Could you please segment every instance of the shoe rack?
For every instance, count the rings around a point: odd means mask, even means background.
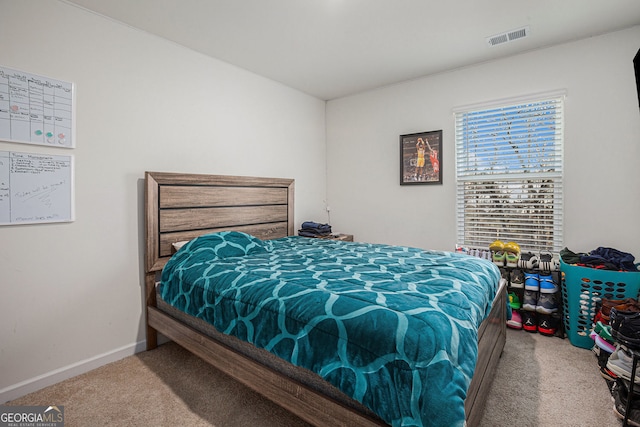
[[[520,305],[519,310],[512,307],[512,311],[517,311],[522,318],[523,330],[529,332],[539,332],[538,327],[542,319],[546,319],[552,322],[555,327],[555,332],[551,333],[540,333],[544,335],[564,338],[565,334],[563,321],[563,301],[560,289],[560,271],[549,271],[536,268],[528,268],[505,266],[498,266],[501,272],[502,277],[507,281],[509,294],[514,293],[518,298]],[[551,276],[554,283],[558,290],[553,293],[548,293],[545,295],[553,295],[557,307],[557,311],[551,314],[539,312],[535,310],[540,300],[540,296],[545,294],[540,292],[539,286],[536,295],[536,302],[534,306],[528,305],[529,309],[524,309],[525,299],[525,276],[529,274],[545,277]],[[524,326],[526,316],[532,317],[536,320],[536,326],[534,330],[528,329]],[[522,276],[521,282],[517,280],[518,275]],[[532,302],[529,297],[528,302]]]

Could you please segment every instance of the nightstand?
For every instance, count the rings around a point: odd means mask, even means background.
[[[333,240],[338,240],[352,242],[354,241],[354,236],[351,234],[345,234],[340,233],[336,234],[332,234],[329,238]]]

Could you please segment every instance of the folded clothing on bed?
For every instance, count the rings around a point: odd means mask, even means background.
[[[369,408],[391,425],[431,425],[462,426],[465,420],[464,399],[476,365],[478,327],[488,314],[500,280],[500,271],[489,261],[456,253],[426,251],[414,248],[294,237],[263,241],[243,233],[226,232],[202,236],[188,243],[170,259],[162,273],[162,298],[176,308],[210,323],[218,330],[254,344],[293,364],[310,370]]]

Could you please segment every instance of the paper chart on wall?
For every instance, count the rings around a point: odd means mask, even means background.
[[[74,134],[74,92],[72,83],[61,81],[0,66],[0,140],[13,142],[69,148],[75,147]]]
[[[74,220],[73,166],[73,156],[68,156],[0,151],[0,225],[10,225],[34,223],[59,222],[68,222]]]

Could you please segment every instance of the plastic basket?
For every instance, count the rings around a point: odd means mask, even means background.
[[[576,266],[564,263],[561,257],[560,266],[562,277],[562,291],[564,310],[563,316],[565,331],[569,338],[572,345],[588,349],[593,347],[594,342],[590,337],[594,317],[596,313],[597,303],[603,298],[612,299],[637,298],[640,290],[640,272],[625,272],[595,269],[587,267]]]

